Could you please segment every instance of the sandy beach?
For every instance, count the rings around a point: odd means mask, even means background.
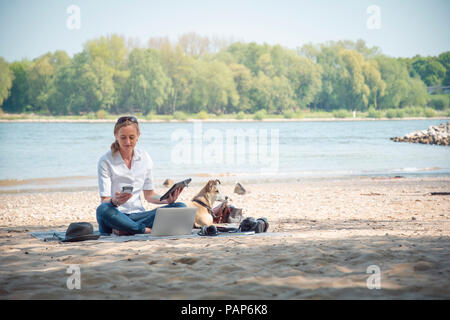
[[[241,196],[233,193],[233,183],[221,186],[221,192],[231,197],[235,206],[243,209],[244,216],[267,217],[270,224],[269,232],[285,233],[275,237],[234,237],[100,243],[93,241],[74,243],[42,242],[30,236],[32,231],[65,230],[70,222],[81,221],[91,222],[97,230],[95,210],[99,202],[97,191],[61,192],[42,192],[19,194],[0,194],[0,299],[310,299],[450,299],[450,195],[431,195],[431,192],[450,192],[450,177],[412,177],[395,179],[387,177],[354,177],[336,179],[312,179],[295,183],[270,183],[245,185],[249,193]],[[81,274],[81,289],[68,290],[66,283],[68,277],[67,268],[71,265],[79,265]],[[380,270],[380,289],[368,289],[368,267],[376,265]],[[198,192],[198,187],[189,187],[181,195],[178,201],[187,201]],[[156,191],[162,194],[164,190],[161,184]]]

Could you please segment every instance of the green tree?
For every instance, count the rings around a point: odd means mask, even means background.
[[[333,46],[342,49],[346,49],[357,52],[357,53],[361,54],[364,58],[365,59],[371,59],[381,54],[381,52],[380,48],[375,46],[370,48],[366,45],[365,41],[361,39],[359,39],[355,42],[350,40],[343,40],[335,42],[333,41],[329,42],[328,46]]]
[[[232,73],[234,82],[236,86],[237,93],[239,96],[239,104],[234,108],[228,111],[234,112],[243,111],[247,111],[251,108],[250,95],[250,91],[252,87],[253,78],[249,69],[241,64],[233,63],[229,65],[229,67]]]
[[[446,71],[445,72],[445,76],[443,80],[442,81],[442,85],[445,86],[450,86],[450,51],[448,51],[443,53],[438,56],[438,60],[444,67]]]
[[[309,44],[297,49],[298,54],[308,58],[318,64],[321,68],[321,84],[320,89],[313,100],[314,106],[327,110],[340,109],[344,108],[349,109],[366,110],[369,105],[377,106],[379,97],[384,95],[385,84],[378,69],[378,66],[373,59],[381,53],[378,47],[368,48],[363,40],[359,40],[355,42],[345,40],[343,41],[333,42],[333,41],[318,45]]]
[[[236,62],[245,66],[250,70],[253,76],[256,76],[259,72],[263,62],[265,58],[260,59],[263,54],[269,53],[270,49],[270,46],[266,44],[262,45],[253,42],[246,44],[238,42],[234,43],[227,48],[227,50],[236,60]]]
[[[381,109],[398,108],[401,104],[408,92],[408,83],[409,75],[406,63],[400,61],[386,56],[379,56],[376,59],[383,80],[386,84],[385,95],[378,98],[378,105]]]
[[[71,59],[65,51],[58,50],[53,53],[54,54],[49,54],[48,58],[50,63],[56,71],[63,67],[67,66],[71,63]]]
[[[11,89],[14,78],[14,74],[10,68],[9,68],[8,64],[4,59],[0,57],[0,107],[1,107],[3,103],[8,97],[10,93],[10,89]]]
[[[89,62],[89,55],[84,51],[75,55],[70,65],[60,69],[55,78],[55,88],[51,97],[52,113],[61,114],[78,114],[98,111],[102,105],[102,93],[99,84],[99,78]]]
[[[284,75],[280,75],[282,76],[272,78],[272,88],[273,86],[271,97],[271,102],[269,110],[270,112],[280,114],[287,110],[291,110],[295,105],[295,96],[294,91],[291,86],[288,79]]]
[[[128,63],[128,49],[126,44],[125,37],[115,34],[105,37],[104,36],[88,41],[84,44],[84,51],[88,58],[88,62],[92,67],[95,72],[99,72],[99,89],[102,95],[101,107],[109,112],[123,112],[127,110],[123,105],[127,99],[125,88],[129,76]]]
[[[319,49],[315,49],[310,46],[300,50],[300,52],[307,52],[308,55],[317,61],[321,68],[321,84],[320,91],[315,95],[314,104],[320,108],[325,110],[344,109],[352,109],[363,110],[368,106],[370,90],[363,72],[369,69],[363,56],[357,52],[332,43],[331,45],[321,45]],[[311,56],[316,53],[316,57]]]
[[[84,45],[84,50],[89,58],[90,62],[96,59],[101,59],[107,65],[111,67],[115,70],[125,70],[127,66],[128,51],[124,37],[114,34],[107,37],[103,36],[99,38],[87,41]]]
[[[254,79],[250,95],[252,103],[252,112],[256,112],[259,110],[265,110],[269,113],[281,113],[285,110],[292,109],[295,105],[295,97],[294,92],[287,78],[283,76],[271,78],[267,76],[261,71]]]
[[[30,94],[28,78],[28,74],[31,63],[27,60],[23,60],[21,61],[14,62],[9,65],[10,69],[13,73],[14,78],[10,92],[10,95],[6,101],[4,101],[3,108],[6,112],[15,113],[20,113],[25,111],[25,107],[30,104],[29,100]]]
[[[229,47],[226,51],[234,58],[230,59],[228,55],[220,55],[220,58],[226,61],[233,61],[229,64],[236,73],[245,69],[237,69],[238,65],[249,70],[249,74],[245,74],[247,86],[242,86],[240,75],[234,78],[236,82],[241,101],[241,106],[245,106],[246,111],[250,105],[253,110],[258,110],[261,106],[265,106],[272,112],[278,112],[298,106],[305,107],[312,102],[319,91],[321,87],[321,67],[315,64],[313,60],[306,57],[300,57],[292,50],[284,48],[280,46],[258,45],[254,43],[246,44],[237,43]],[[277,88],[279,92],[268,87],[268,83]],[[248,88],[250,82],[253,82],[251,93]]]
[[[314,63],[310,58],[298,56],[293,53],[291,53],[286,60],[288,64],[287,73],[287,77],[289,80],[290,86],[293,87],[296,103],[300,108],[305,108],[312,103],[317,95],[320,91],[322,86],[322,69],[320,65]]]
[[[441,85],[443,80],[445,76],[446,71],[443,65],[438,61],[432,58],[425,59],[423,58],[417,58],[412,64],[414,68],[417,73],[425,83],[428,86],[432,86]]]
[[[34,108],[30,111],[48,113],[55,107],[51,105],[51,97],[55,89],[54,86],[54,80],[57,73],[66,66],[70,64],[70,59],[65,51],[57,51],[54,53],[47,53],[33,60],[30,66],[28,73],[29,97],[30,105]]]
[[[43,112],[48,112],[49,110],[48,104],[49,94],[52,86],[52,82],[55,70],[52,64],[51,65],[50,52],[32,61],[29,73],[30,99],[30,103],[33,107],[32,111]]]
[[[190,98],[188,102],[188,109],[187,111],[195,113],[202,111],[219,114],[226,111],[227,106],[232,108],[239,104],[239,97],[233,77],[233,74],[229,67],[222,62],[218,61],[205,62],[201,60],[196,60],[194,67],[192,89]]]
[[[377,47],[369,48],[363,40],[329,42],[317,45],[308,44],[294,51],[278,45],[273,46],[266,44],[211,41],[210,38],[191,33],[181,36],[176,45],[171,44],[168,38],[152,39],[149,43],[149,49],[143,49],[128,40],[128,47],[123,37],[116,35],[102,37],[87,41],[82,52],[71,58],[63,51],[45,54],[30,62],[26,60],[9,64],[0,59],[0,102],[6,112],[36,111],[57,114],[74,114],[96,112],[118,113],[136,111],[170,114],[181,112],[237,113],[241,112],[282,113],[288,117],[300,108],[316,108],[330,111],[344,109],[370,110],[378,114],[380,109],[392,109],[390,115],[395,114],[393,108],[401,108],[409,106],[425,106],[429,97],[426,91],[426,85],[450,85],[450,52],[443,53],[437,57],[391,58],[382,55]]]
[[[166,100],[170,90],[171,82],[167,75],[164,72],[162,67],[159,62],[157,53],[152,49],[142,49],[136,48],[130,53],[129,60],[130,75],[127,82],[127,87],[129,91],[127,104],[132,108],[143,111],[146,114],[153,111],[161,112],[161,108]]]
[[[335,109],[339,109],[343,108],[338,98],[339,91],[337,86],[342,80],[342,67],[343,62],[340,54],[338,48],[334,47],[329,47],[325,45],[321,45],[320,47],[316,47],[309,45],[308,46],[299,50],[300,53],[305,52],[307,57],[316,61],[316,62],[320,67],[322,71],[321,76],[321,89],[316,95],[313,102],[319,109],[323,109],[329,111]]]
[[[365,81],[370,90],[369,101],[368,100],[369,105],[373,105],[377,110],[378,106],[378,99],[384,96],[386,88],[386,84],[381,77],[381,73],[379,72],[379,68],[378,64],[376,60],[371,60],[366,62],[363,66],[363,72],[365,79]]]
[[[101,95],[99,98],[100,105],[100,109],[105,110],[109,112],[111,109],[111,105],[114,103],[115,93],[114,81],[113,80],[114,70],[106,65],[103,60],[99,59],[95,59],[91,65],[92,70],[97,78],[97,87],[98,91]]]
[[[428,99],[428,94],[426,86],[423,81],[419,78],[412,78],[410,77],[407,81],[408,87],[406,96],[404,96],[401,102],[401,106],[426,106]]]
[[[365,66],[365,62],[363,56],[357,52],[346,49],[342,49],[339,53],[342,59],[342,66],[341,81],[336,85],[339,89],[339,100],[346,109],[360,110],[364,110],[368,107],[368,103],[370,92],[370,87],[366,84],[363,70]]]
[[[168,92],[168,96],[166,100],[164,108],[165,112],[173,114],[179,108],[186,105],[191,92],[192,77],[194,58],[184,54],[180,46],[173,47],[168,41],[160,45],[159,55],[159,59],[165,73],[171,79],[171,85]]]
[[[446,71],[445,58],[441,60],[439,57],[422,57],[419,55],[417,55],[412,58],[398,58],[399,61],[406,64],[411,78],[420,77],[424,83],[428,86],[439,86],[444,83],[444,79],[446,75]]]
[[[420,78],[411,78],[407,66],[407,62],[385,56],[380,55],[376,58],[382,78],[386,85],[385,93],[384,96],[378,98],[378,106],[382,109],[396,108],[410,106],[424,106],[428,96],[425,85]]]
[[[250,97],[252,106],[251,110],[252,114],[259,110],[263,109],[267,111],[273,110],[274,106],[272,104],[272,90],[273,88],[271,79],[262,72],[258,72],[260,73],[255,77],[252,83],[252,87],[250,91]]]

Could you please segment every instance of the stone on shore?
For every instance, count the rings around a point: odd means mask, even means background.
[[[238,182],[237,182],[235,186],[234,193],[236,193],[240,195],[244,195],[246,192],[245,188]]]
[[[174,181],[171,179],[166,179],[163,184],[164,186],[168,188],[172,186],[173,184],[174,186]]]

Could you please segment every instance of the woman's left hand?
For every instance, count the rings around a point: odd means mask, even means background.
[[[182,191],[184,187],[180,187],[178,188],[177,188],[174,192],[170,194],[167,200],[168,202],[168,204],[174,203],[175,202]]]

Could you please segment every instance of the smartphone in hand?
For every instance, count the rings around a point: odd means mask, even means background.
[[[122,193],[129,193],[131,194],[133,190],[133,186],[125,186],[123,187],[122,188]]]

